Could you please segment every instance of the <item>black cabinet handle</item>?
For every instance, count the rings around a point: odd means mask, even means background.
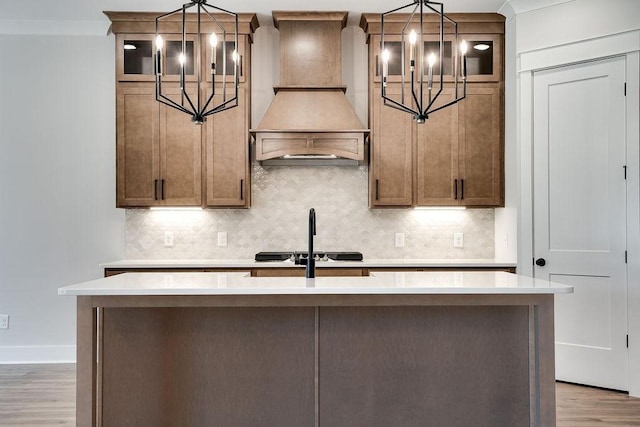
[[[244,181],[242,178],[240,181],[240,200],[244,200]]]
[[[546,260],[543,258],[539,258],[535,260],[535,264],[538,266],[542,267],[546,265]]]
[[[454,200],[457,200],[458,198],[458,180],[456,179],[454,179]]]
[[[158,179],[154,180],[154,200],[158,200]]]
[[[162,200],[165,200],[165,181],[163,178],[161,181],[161,194]]]
[[[375,181],[375,200],[379,200],[379,181],[377,178]]]
[[[461,200],[465,199],[464,198],[464,179],[461,179]]]

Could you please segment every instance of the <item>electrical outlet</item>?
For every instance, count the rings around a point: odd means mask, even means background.
[[[463,248],[464,246],[464,240],[463,233],[454,233],[453,238],[453,244],[454,248]]]
[[[218,232],[217,243],[218,246],[221,247],[226,247],[227,245],[227,232],[223,232],[225,231],[221,232]]]
[[[164,246],[167,247],[173,247],[174,243],[174,233],[171,231],[165,231],[164,236]]]
[[[8,329],[9,327],[9,315],[0,315],[0,329]]]
[[[395,247],[404,247],[405,245],[405,237],[404,233],[398,232],[396,233],[395,234]]]

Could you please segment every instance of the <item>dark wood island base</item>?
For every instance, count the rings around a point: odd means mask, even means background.
[[[77,295],[78,358],[77,425],[110,427],[143,426],[323,427],[498,426],[555,426],[555,392],[553,318],[553,293],[511,294],[386,294],[178,295]]]

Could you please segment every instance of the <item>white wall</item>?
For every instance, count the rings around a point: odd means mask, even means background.
[[[640,22],[640,0],[573,0],[548,7],[526,11],[517,14],[517,52],[521,53],[590,39],[607,35],[638,29]]]
[[[519,232],[518,271],[522,274],[532,274],[533,240],[531,161],[532,133],[532,74],[535,70],[554,67],[616,55],[627,55],[627,164],[628,168],[627,195],[628,209],[627,248],[629,252],[628,277],[629,388],[630,395],[640,396],[640,231],[638,225],[640,221],[639,193],[640,183],[637,172],[640,168],[640,159],[638,155],[639,135],[639,120],[638,113],[640,77],[639,66],[640,46],[640,3],[636,0],[615,0],[606,2],[590,0],[573,0],[545,8],[524,11],[515,15],[517,68],[515,77],[517,82],[518,162],[520,167],[516,179],[520,181]]]
[[[0,331],[0,362],[65,361],[75,360],[75,299],[57,296],[57,287],[100,277],[99,263],[124,257],[124,211],[115,209],[115,116],[114,37],[0,35],[0,90],[0,314],[10,314],[10,329]]]
[[[505,156],[504,164],[505,168],[505,207],[495,209],[495,260],[503,262],[517,262],[518,234],[518,207],[519,199],[518,170],[517,166],[518,162],[517,118],[516,113],[517,100],[516,95],[516,29],[513,11],[506,3],[499,12],[506,16],[505,27]]]

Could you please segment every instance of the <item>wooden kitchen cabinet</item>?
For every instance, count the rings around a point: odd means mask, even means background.
[[[239,86],[237,107],[209,116],[202,126],[193,124],[190,116],[156,101],[155,97],[154,56],[155,19],[158,13],[118,12],[105,12],[112,22],[112,30],[116,36],[116,91],[117,207],[186,206],[225,207],[250,207],[250,162],[249,153],[250,93],[250,48],[254,31],[259,27],[256,14],[244,13],[238,15],[238,34]],[[202,40],[196,40],[196,18],[192,15],[187,18],[187,52],[186,73],[187,89],[195,90],[196,70],[195,51],[199,44],[203,54],[200,72],[203,77],[202,92],[210,90],[211,86],[207,64],[211,61],[206,32],[214,28],[202,28]],[[163,67],[166,77],[163,92],[169,96],[178,95],[179,67],[176,62],[180,49],[180,24],[177,20],[165,36],[165,45],[163,49]],[[227,91],[233,88],[233,67],[227,62],[228,75],[226,81]],[[233,32],[233,19],[216,15],[227,30]],[[229,39],[225,46],[230,58],[237,45]],[[221,94],[222,82],[215,88]]]
[[[504,202],[504,168],[503,139],[502,130],[504,126],[502,95],[501,85],[495,84],[475,84],[468,86],[465,100],[435,113],[422,125],[417,125],[416,166],[416,174],[417,178],[415,200],[416,206],[502,206]],[[452,89],[444,90],[451,93]]]
[[[250,202],[250,178],[249,139],[249,93],[242,86],[239,90],[239,102],[237,107],[214,115],[209,118],[206,128],[206,197],[205,206],[210,207],[248,207]]]
[[[371,104],[371,132],[375,137],[375,143],[371,142],[370,155],[370,171],[369,175],[370,189],[370,207],[395,207],[412,206],[412,157],[414,133],[414,126],[410,116],[404,112],[385,106],[382,99],[380,85],[375,85],[375,90],[370,94]],[[390,87],[389,92],[393,92],[397,90]]]
[[[504,96],[501,84],[476,84],[468,86],[467,95],[464,101],[457,104],[458,111],[459,165],[459,177],[461,183],[458,193],[458,198],[460,205],[469,207],[478,206],[504,206]]]
[[[190,117],[155,101],[155,85],[150,83],[139,83],[127,84],[121,83],[117,89],[117,207],[176,206],[199,206],[202,200],[201,165],[202,129],[191,122]],[[166,90],[170,93],[179,91],[175,88]]]
[[[369,116],[371,132],[370,139],[370,207],[453,206],[480,207],[504,207],[504,47],[504,17],[496,14],[450,14],[451,18],[458,22],[459,40],[466,39],[471,50],[467,57],[468,80],[466,98],[460,102],[431,114],[424,124],[416,124],[411,115],[383,105],[380,84],[381,67],[380,60],[381,27],[379,14],[363,14],[360,25],[366,31],[369,48]],[[385,43],[391,52],[387,93],[396,100],[401,90],[401,58],[400,29],[405,18],[390,19],[384,28],[392,33],[385,37]],[[444,88],[438,102],[446,103],[453,98],[451,37],[445,38]],[[475,46],[484,44],[489,47],[485,51],[474,50]],[[405,68],[407,68],[409,53],[405,52]],[[429,33],[425,46],[433,42]],[[405,96],[411,97],[410,91],[405,90]]]

